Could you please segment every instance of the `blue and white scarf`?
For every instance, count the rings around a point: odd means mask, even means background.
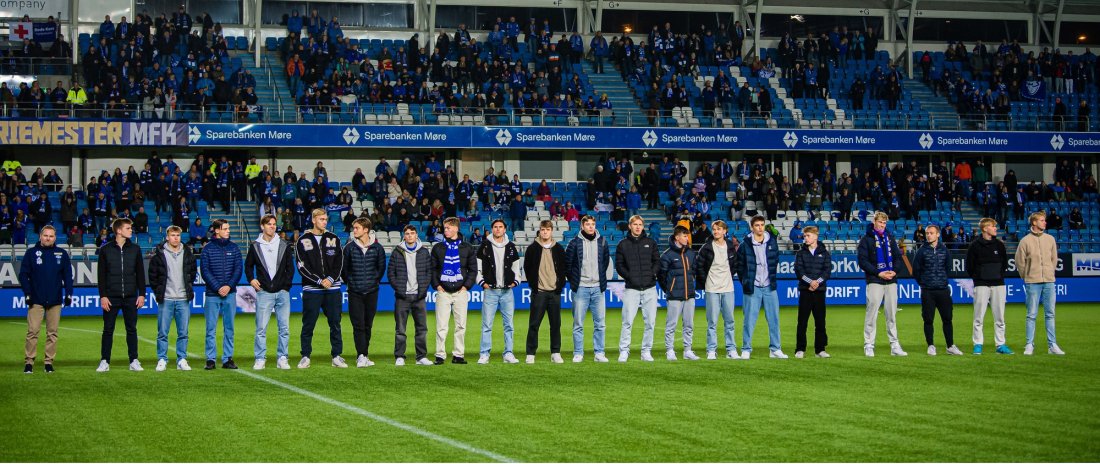
[[[884,229],[882,232],[874,231],[876,242],[876,250],[877,268],[880,272],[893,271],[893,264],[892,249],[891,249],[889,236]]]
[[[443,241],[447,248],[446,251],[442,270],[441,281],[453,283],[462,281],[463,277],[461,273],[461,264],[459,251],[460,241],[456,240],[454,241]]]

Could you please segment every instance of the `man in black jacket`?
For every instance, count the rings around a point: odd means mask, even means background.
[[[174,320],[176,324],[176,365],[178,370],[187,371],[191,370],[187,360],[187,349],[191,301],[194,297],[193,286],[197,272],[196,261],[190,247],[184,246],[181,241],[182,230],[176,226],[169,226],[166,231],[166,240],[156,247],[150,259],[149,282],[158,306],[157,321],[158,330],[157,339],[157,362],[156,371],[160,372],[167,369],[168,332]]]
[[[938,309],[940,315],[947,347],[946,352],[950,355],[962,355],[961,351],[955,346],[953,336],[953,305],[948,277],[951,264],[950,252],[947,247],[940,239],[939,227],[930,223],[926,228],[926,243],[916,251],[913,261],[913,275],[921,289],[922,317],[928,355],[933,356],[937,354],[933,339],[935,314]]]
[[[374,362],[369,359],[369,347],[374,319],[376,314],[379,284],[386,270],[385,250],[376,240],[372,233],[372,222],[366,217],[359,217],[352,222],[352,238],[345,246],[343,250],[345,264],[343,277],[348,289],[348,310],[353,326],[353,337],[357,354],[356,367],[361,368],[373,366]]]
[[[103,315],[104,326],[101,341],[101,359],[96,372],[108,372],[113,343],[114,329],[118,314],[122,312],[125,326],[130,371],[144,371],[138,359],[137,310],[145,305],[146,279],[142,254],[139,246],[130,241],[132,234],[132,222],[128,219],[123,218],[114,220],[112,226],[115,236],[114,240],[102,246],[98,251],[98,287]]]
[[[342,305],[341,279],[343,264],[343,255],[339,238],[334,234],[327,231],[328,215],[324,209],[313,209],[311,214],[313,227],[302,235],[296,243],[296,257],[298,270],[301,276],[303,289],[302,293],[303,321],[301,340],[301,352],[302,358],[298,365],[300,369],[309,368],[312,351],[313,332],[319,315],[323,311],[327,319],[330,331],[330,342],[333,367],[346,368],[347,364],[342,357],[341,314]]]
[[[740,360],[736,347],[734,311],[735,301],[733,276],[737,268],[737,240],[727,238],[728,226],[723,220],[716,220],[711,225],[712,238],[703,245],[698,254],[698,266],[696,266],[696,285],[701,285],[705,291],[707,328],[706,343],[707,360],[717,360],[717,325],[720,314],[724,324],[724,339],[727,359]]]
[[[804,358],[807,344],[806,334],[809,317],[813,315],[815,327],[814,352],[819,359],[832,357],[824,350],[827,345],[825,294],[826,296],[826,284],[831,274],[831,256],[827,248],[818,241],[818,227],[808,226],[802,230],[804,245],[795,255],[795,275],[798,280],[799,295],[795,358]]]
[[[644,324],[644,329],[641,350],[641,360],[649,362],[653,361],[651,353],[657,306],[657,293],[656,289],[657,273],[660,258],[656,242],[644,233],[644,220],[636,214],[629,219],[629,233],[617,244],[615,263],[618,274],[625,282],[625,289],[623,294],[622,323],[619,346],[620,351],[619,362],[628,361],[632,334],[632,325],[640,308]]]
[[[500,310],[503,321],[504,345],[503,362],[513,364],[518,362],[513,353],[513,327],[514,303],[513,288],[518,286],[519,282],[513,268],[513,264],[520,259],[515,245],[507,238],[505,222],[501,219],[495,219],[491,226],[492,235],[481,243],[475,255],[480,263],[481,274],[480,285],[483,289],[482,322],[480,349],[478,364],[488,364],[492,345],[492,335],[496,310]]]
[[[289,243],[283,240],[276,234],[277,222],[274,215],[266,215],[260,219],[261,233],[248,248],[245,260],[244,273],[249,283],[256,291],[256,325],[254,349],[255,359],[253,369],[258,370],[265,368],[267,347],[266,334],[271,315],[274,311],[278,329],[277,356],[276,368],[285,370],[290,368],[288,357],[290,297],[289,293],[294,275],[294,253]]]
[[[474,249],[462,239],[459,233],[459,220],[452,216],[443,221],[444,241],[435,244],[431,251],[433,264],[432,285],[436,290],[436,351],[435,364],[440,365],[445,362],[446,352],[446,339],[452,314],[455,322],[452,364],[466,364],[464,357],[464,341],[467,310],[470,296],[468,291],[475,284],[478,270]]]
[[[973,281],[974,310],[973,333],[973,354],[978,355],[982,354],[984,341],[983,321],[987,308],[991,308],[994,320],[996,354],[1014,354],[1006,344],[1004,315],[1006,296],[1004,276],[1008,268],[1008,257],[1004,243],[997,238],[997,222],[990,218],[983,218],[979,223],[981,234],[973,240],[968,248],[966,259],[966,272]]]
[[[526,363],[534,364],[538,343],[539,331],[544,315],[548,315],[550,323],[551,362],[561,364],[563,360],[560,353],[561,345],[561,311],[560,302],[566,279],[565,274],[566,268],[565,249],[553,239],[553,222],[546,219],[540,222],[540,228],[537,239],[527,248],[524,257],[524,272],[531,291],[531,311],[526,346]]]
[[[874,214],[872,226],[858,244],[857,251],[858,264],[865,274],[866,288],[866,307],[864,333],[864,344],[865,356],[873,358],[877,328],[878,311],[881,306],[885,315],[888,339],[891,345],[891,356],[908,356],[901,346],[897,336],[896,320],[897,304],[897,270],[901,269],[903,255],[892,234],[886,228],[889,216],[881,211]]]
[[[431,283],[433,273],[433,263],[430,252],[419,239],[417,229],[411,225],[405,225],[403,232],[403,243],[396,245],[391,253],[387,272],[390,285],[393,289],[395,300],[394,314],[395,322],[395,365],[405,366],[406,344],[406,328],[409,315],[413,316],[415,329],[414,340],[417,365],[433,365],[427,358],[426,341],[426,296]]]

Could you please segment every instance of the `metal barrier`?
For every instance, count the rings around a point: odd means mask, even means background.
[[[33,58],[17,57],[3,57],[0,61],[0,75],[31,75],[35,76],[44,75],[57,75],[72,76],[74,68],[70,58],[38,57]]]

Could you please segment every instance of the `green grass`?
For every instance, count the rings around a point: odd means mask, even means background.
[[[611,364],[570,362],[572,317],[563,313],[565,365],[549,364],[547,327],[543,326],[540,357],[535,365],[502,365],[499,316],[494,358],[489,366],[475,365],[481,314],[470,312],[466,343],[470,366],[394,367],[392,313],[379,313],[373,335],[374,368],[337,370],[327,364],[327,327],[319,323],[312,369],[281,371],[270,368],[257,374],[506,458],[532,461],[1100,461],[1100,419],[1090,408],[1100,403],[1100,357],[1095,349],[1100,314],[1093,305],[1065,305],[1058,307],[1059,340],[1069,355],[1003,356],[926,357],[919,312],[914,305],[899,313],[900,336],[909,358],[888,357],[880,318],[879,358],[867,359],[861,353],[863,308],[829,308],[831,359],[767,360],[767,331],[762,316],[755,336],[756,356],[750,361],[639,362],[640,317],[635,325],[634,356],[625,366],[614,361],[620,322],[618,310],[609,311],[607,337]],[[192,372],[154,372],[155,347],[144,341],[139,348],[146,372],[127,372],[120,319],[111,373],[94,373],[99,353],[99,318],[62,318],[56,375],[43,375],[40,362],[34,375],[21,374],[25,320],[0,320],[0,398],[1,461],[484,461],[491,458],[436,441],[238,372],[201,370],[203,322],[201,315],[191,322]],[[254,321],[251,316],[237,316],[236,359],[243,369],[251,368]],[[1023,351],[1023,308],[1013,304],[1008,311],[1009,345]],[[959,307],[955,324],[957,343],[969,354],[971,308]],[[787,308],[781,313],[784,350],[793,355],[795,312]],[[522,360],[527,312],[517,312],[516,349]],[[300,315],[291,315],[291,361],[296,363]],[[697,312],[695,350],[704,353],[705,319]],[[142,317],[138,334],[155,340],[155,318]],[[343,321],[346,358],[354,358],[350,322]],[[655,354],[662,354],[663,311],[658,317]],[[274,365],[274,322],[269,332],[269,366]],[[434,351],[434,322],[430,319],[428,348]],[[1040,320],[1040,346],[1046,345]],[[943,344],[938,322],[936,340]]]

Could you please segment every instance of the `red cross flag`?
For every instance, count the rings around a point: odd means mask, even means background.
[[[33,37],[33,23],[29,22],[19,22],[12,25],[9,35],[9,40],[17,39],[21,41],[21,40]]]

